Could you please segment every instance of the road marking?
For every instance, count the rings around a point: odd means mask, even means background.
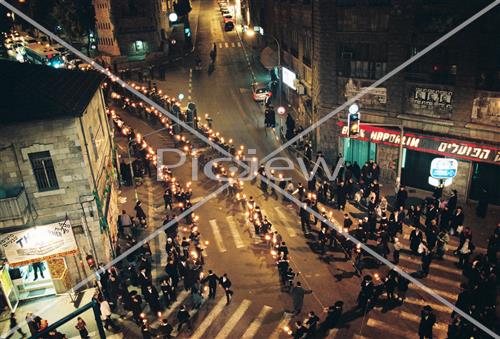
[[[381,321],[376,320],[372,318],[368,319],[366,325],[369,327],[378,328],[376,329],[384,331],[388,334],[392,334],[403,338],[407,337],[408,338],[414,337],[414,333],[410,335],[407,331],[400,330],[396,328],[394,328],[393,324],[387,324]]]
[[[395,311],[390,313],[398,314],[400,318],[402,318],[419,324],[421,319],[420,316],[415,314],[403,311],[400,311],[392,310]],[[436,322],[433,328],[433,330],[442,331],[447,331],[447,326],[445,323],[441,322]]]
[[[425,300],[408,297],[407,297],[404,302],[410,304],[419,306],[423,307],[427,305],[430,305],[434,310],[445,313],[449,314],[453,311],[450,308],[444,305],[436,303],[430,302],[425,301]]]
[[[241,248],[246,246],[245,245],[238,231],[238,227],[235,221],[233,216],[227,216],[226,219],[229,225],[230,231],[233,237],[237,248]]]
[[[175,302],[169,306],[171,307],[167,309],[166,310],[163,314],[162,312],[162,318],[167,319],[184,301],[190,294],[190,292],[183,290],[177,297]]]
[[[254,320],[249,326],[243,335],[241,339],[250,339],[254,337],[262,324],[264,319],[267,315],[272,309],[273,308],[265,305],[261,310],[257,317]]]
[[[212,310],[204,319],[190,338],[193,339],[197,339],[202,337],[205,332],[211,324],[216,317],[222,312],[226,305],[226,298],[224,297],[220,299],[220,300]]]
[[[233,41],[231,44],[231,47],[235,48],[233,47],[235,47],[235,43]]]
[[[284,314],[280,322],[273,332],[270,337],[270,339],[279,339],[280,335],[284,330],[284,327],[289,325],[290,320],[291,320],[293,315],[290,313],[284,313]]]
[[[436,270],[442,271],[457,275],[461,275],[457,268],[448,267],[438,263],[435,263],[434,260],[431,264],[430,269],[431,271],[435,269]],[[418,265],[420,268],[421,264],[421,258],[414,258],[404,253],[403,252],[400,256],[400,260],[403,261],[412,263]]]
[[[226,41],[225,44],[225,48],[229,48],[229,45]]]
[[[240,47],[241,47],[241,43],[239,42],[237,42],[237,46]]]
[[[166,236],[165,232],[160,232],[159,237],[158,236],[160,243],[159,241],[160,246],[159,250],[161,254],[160,255],[160,264],[161,268],[164,268],[166,266],[167,262],[167,256],[166,252],[161,250],[161,244],[166,244]]]
[[[223,44],[221,43],[219,43],[219,48],[223,48]]]
[[[240,320],[246,311],[250,306],[251,305],[251,301],[245,299],[241,303],[236,310],[225,324],[224,326],[217,335],[216,338],[219,339],[224,339],[228,337],[231,332]]]
[[[275,209],[276,212],[281,220],[281,221],[290,237],[294,237],[296,236],[296,232],[295,231],[290,225],[285,215],[281,210],[281,207],[276,206]]]
[[[457,297],[457,293],[453,293],[446,291],[441,290],[434,288],[432,288],[433,291],[441,296],[450,300],[451,301],[455,302]],[[417,291],[417,293],[421,293],[422,291],[420,288],[413,284],[412,284],[408,287],[411,289]]]
[[[193,199],[190,199],[190,201],[193,205],[202,200],[203,198],[203,196],[200,196]]]
[[[209,222],[212,229],[216,243],[220,251],[221,252],[225,252],[227,251],[224,245],[223,240],[221,235],[220,230],[215,219],[209,220]]]

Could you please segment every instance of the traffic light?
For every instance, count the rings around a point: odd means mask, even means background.
[[[348,119],[348,136],[351,138],[356,138],[359,136],[360,130],[360,114],[358,110],[358,106],[355,104],[349,108]]]
[[[86,260],[88,265],[90,269],[94,269],[96,264],[95,265],[95,261],[92,255],[90,255],[90,254],[86,256]]]

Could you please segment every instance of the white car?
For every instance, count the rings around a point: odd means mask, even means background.
[[[266,98],[272,96],[272,91],[270,87],[270,84],[260,83],[253,83],[252,86],[252,93],[254,101],[260,102],[261,101],[265,101]]]

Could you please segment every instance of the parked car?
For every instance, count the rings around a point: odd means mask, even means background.
[[[252,84],[252,88],[253,100],[258,102],[263,101],[267,98],[265,97],[270,97],[272,96],[272,92],[270,84],[268,84],[257,82],[259,83],[254,83]]]
[[[230,22],[234,22],[234,20],[232,16],[233,15],[224,15],[223,18],[224,19],[224,23]]]

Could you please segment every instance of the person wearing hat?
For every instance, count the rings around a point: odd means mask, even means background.
[[[432,307],[428,305],[426,305],[421,312],[421,318],[419,326],[418,334],[420,339],[424,339],[427,338],[432,339],[433,337],[432,329],[436,321],[436,316],[434,315]]]
[[[335,303],[327,308],[325,308],[325,313],[326,311],[327,315],[322,325],[323,328],[328,330],[334,328],[339,322],[342,315],[344,302],[342,301],[336,301]]]

